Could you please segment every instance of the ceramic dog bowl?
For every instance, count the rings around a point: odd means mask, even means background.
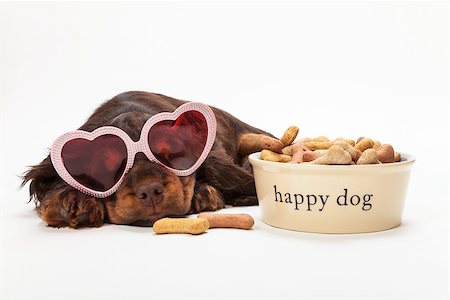
[[[371,165],[322,165],[281,163],[259,160],[260,153],[253,153],[249,158],[254,173],[257,195],[263,221],[271,226],[298,231],[321,233],[358,233],[379,231],[389,229],[400,225],[408,186],[410,171],[415,159],[412,155],[402,154],[402,161],[395,163]]]

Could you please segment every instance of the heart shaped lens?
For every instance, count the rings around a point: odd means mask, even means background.
[[[148,142],[150,149],[157,160],[166,166],[178,170],[186,170],[193,166],[200,157],[205,147],[208,135],[208,129],[206,120],[203,114],[195,110],[182,113],[176,120],[165,120],[154,124],[149,131],[148,136]]]
[[[119,180],[123,174],[126,166],[127,158],[127,149],[125,143],[118,136],[107,134],[98,137],[91,141],[86,139],[78,138],[71,140],[64,145],[61,152],[61,156],[66,169],[73,178],[81,184],[93,190],[103,192],[112,188]]]

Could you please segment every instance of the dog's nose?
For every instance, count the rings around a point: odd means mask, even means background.
[[[158,201],[162,200],[164,190],[164,186],[160,183],[158,182],[154,182],[152,183],[143,185],[137,188],[136,192],[136,196],[140,199],[144,201],[150,201],[154,203],[158,202]]]

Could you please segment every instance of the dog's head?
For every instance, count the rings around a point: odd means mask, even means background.
[[[195,173],[189,176],[179,177],[157,163],[149,161],[143,153],[137,153],[133,167],[125,174],[124,179],[119,188],[114,194],[106,198],[95,198],[87,195],[75,189],[67,184],[59,177],[54,168],[49,157],[29,170],[25,175],[23,185],[30,180],[30,197],[36,201],[38,215],[51,226],[59,227],[66,226],[74,227],[91,226],[100,226],[106,221],[117,224],[129,224],[145,226],[151,226],[157,219],[171,215],[183,215],[189,212],[194,191],[195,181]],[[121,114],[105,125],[115,126],[123,130],[136,142],[139,138],[141,129],[151,115],[139,112],[129,112]]]

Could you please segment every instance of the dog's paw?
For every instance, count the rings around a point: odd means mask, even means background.
[[[189,214],[198,213],[202,211],[212,211],[224,208],[225,206],[225,202],[223,196],[217,189],[210,185],[206,184],[202,184],[197,186],[192,200],[191,208]]]
[[[88,196],[77,191],[66,192],[60,191],[56,191],[48,194],[42,199],[40,204],[37,209],[39,216],[51,227],[56,227],[58,228],[67,226],[72,228],[89,227],[100,227],[103,223],[105,212],[103,204],[98,199]]]

